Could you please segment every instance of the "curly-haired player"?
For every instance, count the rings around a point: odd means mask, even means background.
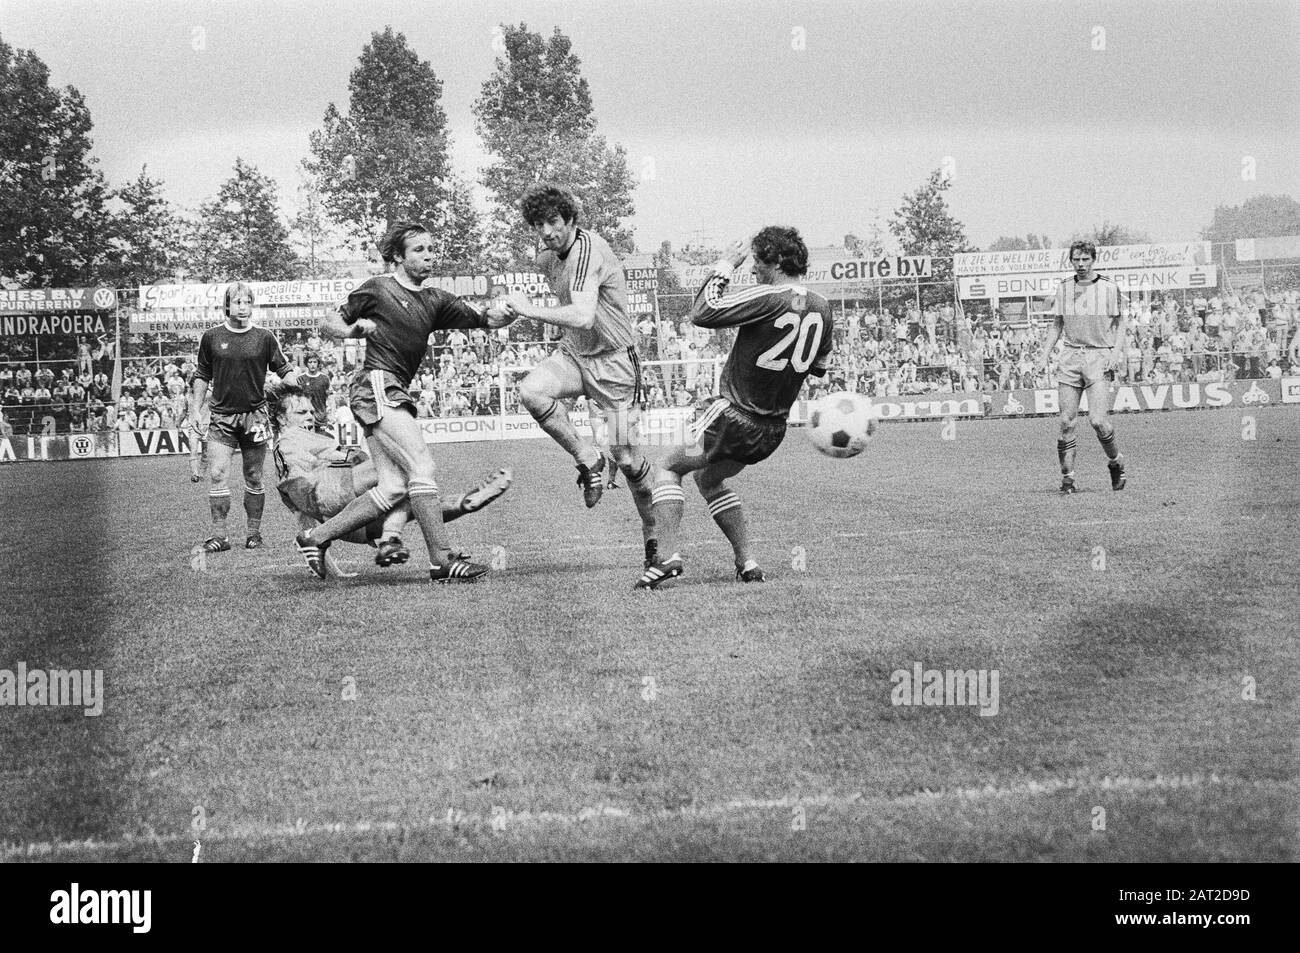
[[[759,231],[750,244],[736,242],[698,293],[689,316],[697,326],[708,328],[737,327],[737,336],[721,375],[720,392],[691,426],[692,446],[674,448],[655,468],[654,509],[661,552],[672,554],[647,566],[634,588],[651,589],[683,573],[683,561],[678,550],[678,532],[684,508],[683,476],[691,472],[711,515],[733,546],[737,579],[747,583],[764,581],[764,573],[752,555],[742,503],[725,481],[771,455],[784,439],[789,411],[807,375],[823,376],[828,368],[833,336],[832,312],[828,301],[799,283],[808,268],[808,250],[796,229],[771,225]],[[727,294],[726,289],[732,272],[741,265],[751,248],[757,285]]]
[[[551,184],[530,186],[519,203],[522,216],[544,247],[536,261],[560,302],[559,308],[536,306],[519,291],[509,296],[508,305],[513,314],[551,324],[563,330],[558,349],[519,382],[519,399],[541,428],[574,458],[586,507],[595,507],[605,487],[602,475],[606,460],[600,449],[577,434],[569,419],[563,401],[583,395],[602,418],[611,456],[625,475],[641,520],[647,566],[657,556],[652,499],[651,466],[637,445],[640,414],[644,398],[635,328],[627,312],[627,294],[622,264],[602,237],[579,225],[580,205],[572,194]]]

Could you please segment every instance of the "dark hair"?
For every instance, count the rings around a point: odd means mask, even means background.
[[[272,449],[272,457],[279,481],[288,477],[289,466],[279,448],[281,433],[281,418],[287,411],[287,401],[297,397],[308,397],[299,386],[282,383],[269,385],[265,389],[273,438]]]
[[[308,396],[299,386],[282,383],[272,385],[268,384],[265,391],[272,428],[273,435],[278,440],[280,432],[280,417],[287,412],[288,401],[294,398]]]
[[[581,203],[571,192],[549,184],[536,184],[527,189],[520,201],[520,209],[526,224],[534,227],[550,220],[558,213],[566,223],[576,222],[581,211]]]
[[[808,266],[808,250],[798,231],[792,227],[766,226],[752,239],[751,248],[757,261],[767,265],[776,265],[786,276],[797,277],[806,274]]]
[[[1085,253],[1095,261],[1097,260],[1097,250],[1096,246],[1093,242],[1085,240],[1079,240],[1072,243],[1069,248],[1068,258],[1072,261],[1075,252],[1080,251]]]
[[[391,263],[396,263],[405,256],[407,243],[410,237],[416,234],[429,232],[428,228],[417,222],[398,221],[386,231],[379,245],[379,251],[384,261]]]
[[[223,306],[224,314],[229,318],[234,298],[241,292],[247,293],[251,303],[255,303],[255,297],[250,286],[243,282],[236,281],[228,285],[225,291]]]

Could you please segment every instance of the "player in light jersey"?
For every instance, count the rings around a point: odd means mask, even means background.
[[[507,299],[513,314],[551,324],[563,330],[558,349],[519,382],[520,401],[541,427],[575,460],[586,507],[594,507],[602,497],[605,460],[601,450],[577,434],[569,419],[563,401],[583,394],[604,420],[610,454],[625,475],[642,523],[646,565],[651,564],[657,556],[652,499],[651,465],[637,445],[640,415],[644,399],[634,326],[627,312],[626,286],[621,262],[603,238],[578,225],[580,206],[574,195],[552,185],[533,185],[520,200],[521,214],[545,247],[536,262],[560,301],[559,308],[537,307],[519,291]]]
[[[375,464],[359,449],[343,450],[334,439],[314,431],[315,403],[298,387],[280,387],[270,398],[275,445],[274,456],[278,480],[277,489],[284,504],[298,517],[300,530],[305,531],[339,514],[348,504],[377,487],[380,479]],[[413,515],[405,498],[384,515],[340,538],[346,541],[376,546],[375,562],[382,567],[406,562],[410,555],[402,541],[402,531]],[[444,523],[481,509],[505,493],[513,481],[510,469],[499,469],[474,488],[441,504]],[[332,561],[327,552],[325,560]]]
[[[1076,273],[1059,284],[1049,313],[1055,317],[1041,360],[1041,370],[1046,375],[1057,341],[1065,343],[1056,374],[1059,388],[1060,428],[1057,450],[1062,475],[1061,494],[1076,494],[1074,466],[1076,448],[1075,427],[1082,394],[1087,393],[1089,420],[1107,456],[1112,490],[1122,490],[1126,484],[1125,464],[1117,446],[1114,426],[1108,420],[1109,395],[1107,384],[1128,364],[1119,289],[1107,276],[1095,274],[1096,248],[1092,242],[1078,241],[1071,244],[1069,256]]]
[[[751,243],[736,242],[698,293],[690,314],[695,326],[706,328],[736,327],[737,335],[721,375],[721,397],[715,398],[690,429],[695,445],[673,449],[655,468],[654,503],[657,533],[662,551],[672,555],[648,565],[634,588],[652,589],[684,572],[677,538],[685,501],[681,478],[691,472],[712,517],[733,546],[737,580],[762,583],[765,577],[751,550],[742,503],[725,481],[771,455],[784,439],[789,411],[807,375],[825,376],[833,343],[833,319],[828,301],[799,283],[808,266],[808,249],[796,229],[770,225],[756,234]],[[752,249],[756,285],[729,294],[725,291],[731,275]]]
[[[251,288],[241,282],[228,285],[224,297],[225,323],[202,333],[187,415],[198,429],[201,409],[211,390],[210,424],[197,435],[208,440],[210,487],[209,494],[212,534],[201,544],[208,553],[230,550],[226,527],[231,495],[227,482],[229,466],[235,450],[241,451],[244,482],[244,505],[247,521],[246,549],[262,548],[260,527],[265,501],[262,479],[264,461],[270,435],[270,424],[263,390],[268,370],[283,376],[284,382],[295,383],[297,379],[272,332],[251,324],[254,300]]]

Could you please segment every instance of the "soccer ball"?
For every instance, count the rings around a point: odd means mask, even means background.
[[[814,406],[809,417],[809,436],[817,450],[832,457],[845,458],[857,455],[867,446],[877,430],[876,416],[870,400],[862,395],[846,392],[840,392],[824,396]]]

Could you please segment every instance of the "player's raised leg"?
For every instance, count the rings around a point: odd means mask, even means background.
[[[1080,400],[1080,390],[1067,384],[1061,384],[1058,389],[1060,414],[1059,419],[1059,435],[1057,444],[1058,458],[1062,476],[1060,492],[1066,495],[1076,493],[1074,468],[1076,449],[1076,424]]]
[[[731,460],[720,460],[697,471],[694,478],[712,517],[733,547],[737,579],[746,582],[764,582],[764,575],[753,555],[749,540],[747,523],[741,501],[734,491],[727,486],[726,479],[737,475],[745,468],[744,464]]]
[[[231,492],[227,482],[234,449],[227,444],[218,439],[211,439],[209,451],[210,460],[209,471],[209,503],[211,519],[211,533],[202,545],[207,552],[228,551],[230,547],[228,536],[227,521],[231,503]]]
[[[1115,428],[1109,419],[1109,392],[1107,382],[1103,379],[1092,383],[1087,389],[1089,421],[1105,453],[1113,491],[1123,490],[1127,481],[1123,458],[1117,446]]]
[[[571,359],[560,350],[535,367],[519,384],[520,401],[544,431],[574,458],[579,473],[578,484],[582,487],[585,505],[590,509],[599,502],[603,489],[604,456],[594,445],[581,437],[575,430],[561,401],[584,393],[581,372]]]

